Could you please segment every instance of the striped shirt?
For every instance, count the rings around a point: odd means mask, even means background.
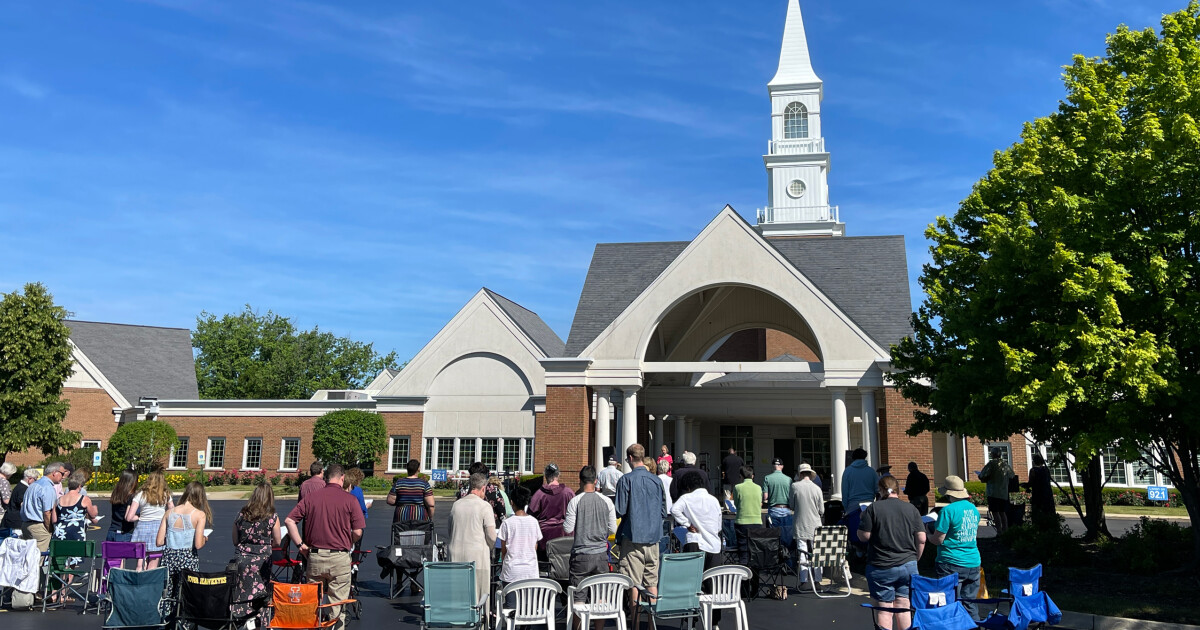
[[[433,496],[433,491],[428,482],[413,475],[413,477],[395,478],[391,491],[396,497],[396,510],[393,521],[420,521],[429,520],[424,502],[425,497]]]

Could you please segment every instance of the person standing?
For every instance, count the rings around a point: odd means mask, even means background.
[[[878,499],[863,510],[857,530],[858,538],[868,544],[866,574],[871,597],[877,602],[891,605],[897,612],[874,611],[876,626],[882,630],[901,630],[911,625],[909,584],[911,576],[918,573],[917,562],[923,552],[926,541],[926,531],[916,507],[898,499],[898,484],[894,476],[882,477],[877,483]]]
[[[673,504],[673,499],[670,494],[670,489],[673,479],[671,475],[671,462],[665,459],[659,458],[655,464],[658,474],[657,476],[663,485],[665,505],[667,513],[670,514]],[[652,470],[651,463],[648,462],[647,467]]]
[[[86,541],[86,528],[97,519],[98,509],[86,495],[82,494],[82,490],[90,476],[87,472],[82,470],[71,474],[66,483],[68,491],[56,501],[56,521],[52,539],[64,541]],[[65,596],[66,590],[65,588],[55,593],[53,601],[60,603],[72,601]],[[68,567],[73,568],[82,564],[83,558],[71,558],[68,562]],[[67,583],[71,583],[71,576],[67,576]]]
[[[663,444],[660,448],[660,455],[656,460],[654,469],[658,468],[661,462],[665,461],[668,466],[668,473],[669,477],[671,474],[670,470],[673,468],[674,462],[667,445]]]
[[[573,490],[560,482],[560,473],[556,464],[550,463],[544,467],[543,483],[530,499],[527,497],[529,516],[537,520],[540,530],[537,545],[539,549],[544,549],[546,542],[563,536],[563,524],[567,506],[575,494]]]
[[[986,483],[986,491],[988,502],[988,509],[992,522],[997,534],[1003,533],[1007,528],[1008,524],[1007,512],[1009,505],[1009,488],[1010,480],[1014,475],[1013,471],[1003,456],[1003,450],[998,447],[991,447],[989,461],[977,475],[979,480]]]
[[[582,580],[591,576],[608,572],[608,536],[616,531],[617,526],[615,508],[611,500],[596,490],[597,473],[593,466],[585,465],[579,473],[581,489],[568,504],[563,526],[565,534],[574,536],[570,559],[569,570],[571,585],[577,587]],[[583,602],[584,593],[576,590],[575,597],[577,602]],[[602,630],[605,622],[597,619],[594,630]]]
[[[841,483],[841,492],[844,510],[847,515],[860,510],[862,503],[869,503],[875,499],[876,487],[879,477],[877,472],[871,468],[867,461],[867,451],[859,447],[852,452],[852,463],[843,472]]]
[[[792,512],[788,505],[792,479],[783,473],[784,461],[776,456],[773,460],[773,471],[763,479],[763,500],[768,509],[767,513],[769,526],[782,529],[781,541],[787,548],[792,546],[794,533]]]
[[[368,507],[365,499],[365,495],[360,485],[364,477],[363,471],[357,467],[353,467],[346,471],[343,489],[349,492],[357,501],[363,514],[364,522],[368,516]]]
[[[127,521],[125,517],[129,506],[137,492],[138,476],[133,470],[127,469],[122,471],[110,495],[111,519],[105,541],[118,542],[130,542],[132,539],[135,523]]]
[[[680,456],[680,463],[675,468],[669,490],[670,497],[672,501],[678,500],[682,493],[680,477],[685,475],[692,476],[697,476],[700,480],[700,486],[709,491],[709,478],[707,472],[696,465],[696,458],[695,454],[689,451],[684,451]]]
[[[704,571],[723,564],[720,535],[722,524],[722,514],[720,505],[716,498],[710,494],[697,476],[688,476],[683,482],[682,493],[671,509],[671,514],[677,524],[687,530],[683,551],[687,553],[701,551],[705,554]],[[712,615],[714,627],[721,621],[721,609],[714,609]],[[711,582],[704,583],[704,593],[711,593]]]
[[[723,482],[727,485],[730,492],[732,493],[735,487],[741,483],[743,479],[742,471],[745,466],[744,460],[738,455],[733,447],[730,447],[725,458],[723,459],[721,467],[723,478]]]
[[[329,464],[324,473],[325,487],[307,494],[293,509],[285,520],[290,539],[296,544],[300,552],[308,556],[308,577],[310,581],[323,583],[325,592],[332,602],[348,599],[352,569],[351,553],[362,534],[365,523],[360,506],[355,498],[343,489],[345,470],[340,464]],[[344,627],[345,619],[344,607],[338,606],[331,609],[337,620],[334,630]],[[298,523],[303,523],[304,535],[300,533]]]
[[[449,515],[449,532],[450,538],[448,546],[449,560],[455,562],[474,562],[476,586],[475,602],[488,593],[491,580],[491,560],[496,538],[496,521],[493,508],[484,498],[489,479],[485,473],[475,472],[470,475],[467,494],[454,502]]]
[[[235,618],[246,619],[257,611],[257,626],[265,629],[268,625],[266,606],[260,605],[271,596],[267,589],[270,582],[270,565],[273,546],[279,546],[282,540],[280,521],[276,512],[272,485],[263,483],[256,486],[247,504],[240,511],[233,526],[233,541],[237,558],[239,577],[234,594],[235,603],[233,609]]]
[[[923,516],[929,512],[929,501],[928,496],[931,487],[929,479],[924,473],[919,470],[918,465],[914,462],[908,462],[908,476],[905,482],[904,492],[908,498],[910,504],[917,508],[919,513]]]
[[[406,465],[407,477],[396,477],[386,499],[387,504],[395,506],[392,522],[419,522],[432,520],[435,508],[435,501],[432,488],[427,481],[419,477],[420,461],[416,459],[410,459]]]
[[[15,530],[21,530],[24,522],[22,512],[24,497],[31,485],[35,483],[39,476],[38,470],[26,467],[20,480],[12,485],[12,491],[8,506],[3,519],[3,528],[11,532]]]
[[[35,540],[39,551],[48,551],[56,517],[58,494],[55,488],[56,484],[60,484],[65,475],[65,470],[61,463],[56,462],[46,465],[44,475],[31,485],[24,495],[22,506],[22,529],[25,538]]]
[[[809,464],[803,462],[797,469],[798,481],[792,484],[789,490],[788,506],[793,512],[794,523],[793,530],[798,566],[802,567],[809,563],[816,528],[823,524],[824,508],[823,492],[813,480],[818,476]],[[821,568],[815,568],[812,574],[818,584],[821,579]],[[798,572],[801,585],[808,580],[808,572]]]
[[[606,467],[598,473],[598,488],[600,492],[611,499],[615,499],[617,485],[623,474],[615,457],[609,456]]]
[[[1033,465],[1029,473],[1029,481],[1023,485],[1030,493],[1031,517],[1041,517],[1056,513],[1051,476],[1044,457],[1039,453],[1033,453]]]
[[[207,539],[203,532],[207,525],[213,522],[204,487],[201,483],[193,481],[187,484],[182,495],[180,504],[167,510],[160,522],[156,538],[156,544],[164,549],[162,560],[163,565],[167,567],[169,575],[167,593],[175,593],[180,573],[186,570],[195,571],[199,568],[197,551],[205,545]]]
[[[327,485],[323,476],[324,465],[319,461],[314,461],[310,464],[309,471],[310,478],[300,484],[297,501],[301,501],[311,493],[322,489]]]
[[[660,542],[663,531],[663,522],[666,516],[662,482],[646,469],[644,446],[634,443],[626,449],[627,461],[631,467],[631,472],[622,476],[618,482],[615,503],[616,515],[622,519],[617,529],[616,538],[620,546],[619,572],[633,580],[634,587],[631,591],[631,610],[636,610],[637,592],[640,588],[652,595],[657,595]]]
[[[12,494],[12,486],[9,478],[15,475],[16,470],[16,466],[9,462],[4,462],[0,467],[0,523],[4,522],[4,515],[8,512]]]
[[[935,575],[939,578],[954,574],[959,575],[957,594],[959,600],[977,598],[980,586],[981,557],[977,545],[977,534],[980,518],[977,508],[971,503],[963,481],[960,477],[952,475],[945,478],[945,484],[938,492],[949,499],[950,503],[939,511],[937,523],[934,531],[929,537],[929,543],[938,547],[935,563]],[[977,603],[963,602],[973,620],[980,621]]]
[[[165,476],[161,470],[155,470],[148,475],[146,480],[127,508],[125,517],[126,521],[135,523],[132,541],[145,543],[148,554],[160,555],[164,548],[161,544],[157,543],[157,536],[161,522],[166,512],[174,506],[170,490],[165,480]],[[147,559],[145,567],[149,569],[157,568],[160,561],[159,557]]]
[[[500,580],[502,586],[524,579],[534,579],[539,578],[537,552],[539,543],[543,538],[544,526],[533,516],[526,514],[526,508],[530,501],[530,493],[526,488],[517,486],[510,498],[514,512],[513,516],[506,518],[496,535],[501,542],[502,562]],[[511,601],[504,601],[506,606],[510,605]]]
[[[744,466],[737,476],[743,480],[734,489],[733,493],[736,510],[735,526],[737,545],[740,554],[746,554],[748,550],[748,532],[750,528],[761,527],[762,523],[762,504],[764,494],[762,488],[753,482],[753,468],[749,466]]]
[[[493,476],[489,477],[489,467],[478,461],[471,464],[468,469],[470,474],[483,474],[487,480],[484,490],[483,500],[492,506],[496,528],[499,528],[508,512],[505,495],[498,478]],[[471,493],[470,486],[469,482],[459,489],[456,499],[461,499]]]

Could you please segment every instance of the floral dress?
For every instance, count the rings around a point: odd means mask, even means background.
[[[84,496],[80,495],[76,503],[70,506],[65,506],[56,503],[57,521],[52,535],[54,539],[63,540],[82,541],[86,539],[86,529],[88,521],[86,509],[81,506]],[[66,562],[69,567],[74,567],[81,563],[83,559],[75,557]]]
[[[244,521],[239,517],[235,524],[237,535],[236,551],[238,556],[239,580],[235,589],[233,610],[235,618],[243,619],[258,611],[260,626],[265,628],[267,620],[263,614],[264,610],[252,601],[265,599],[270,596],[267,586],[270,582],[269,571],[273,540],[273,534],[278,522],[278,515],[272,514],[269,518],[255,522]]]

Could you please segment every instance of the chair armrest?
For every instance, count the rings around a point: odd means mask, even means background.
[[[473,606],[474,608],[482,610],[486,604],[486,600],[489,598],[489,593],[485,592],[481,596],[477,605]]]
[[[331,602],[324,604],[320,604],[316,607],[321,608],[325,608],[344,605],[356,602],[358,600],[350,599]]]
[[[1001,598],[986,598],[982,599],[974,598],[967,598],[958,600],[965,603],[990,604],[1010,603],[1014,599],[1011,597],[1003,597]]]

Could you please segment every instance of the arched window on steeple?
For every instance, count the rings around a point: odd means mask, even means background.
[[[797,102],[793,102],[787,105],[784,114],[784,135],[785,139],[808,138],[808,111],[804,104]]]

